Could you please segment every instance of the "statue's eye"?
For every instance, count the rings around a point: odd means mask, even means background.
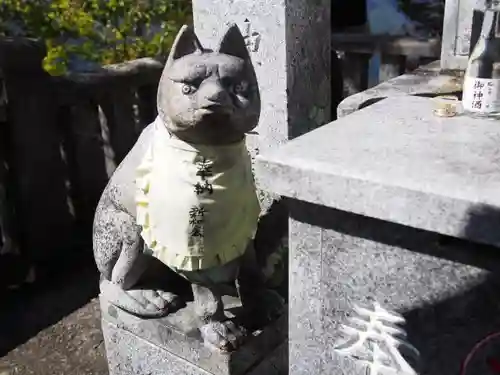
[[[182,93],[185,95],[193,94],[197,89],[194,85],[188,84],[183,84],[182,87]]]
[[[242,94],[247,92],[248,88],[248,83],[244,81],[241,81],[241,82],[234,85],[233,90],[235,94]]]

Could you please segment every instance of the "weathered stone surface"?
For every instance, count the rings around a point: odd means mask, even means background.
[[[115,325],[108,323],[104,323],[103,328],[105,335],[110,342],[119,343],[108,349],[108,353],[114,360],[110,365],[110,375],[135,375],[139,374],[158,375],[165,375],[169,374],[182,375],[208,375],[212,374],[175,355],[156,346],[126,331],[119,329]],[[251,375],[280,375],[286,373],[288,365],[288,345],[285,343],[278,347],[269,358],[267,358],[247,374]]]
[[[235,352],[227,354],[205,347],[195,325],[195,316],[190,302],[186,308],[161,319],[141,319],[115,307],[101,297],[102,320],[111,375],[174,374],[207,374],[222,375],[245,374],[255,366],[260,366],[268,370],[262,375],[275,374],[277,370],[269,363],[274,358],[280,370],[286,369],[287,364],[282,353],[277,348],[285,342],[287,337],[287,321],[285,316],[263,330],[255,333],[248,343]],[[232,316],[240,306],[237,299],[225,297],[227,315]]]
[[[445,10],[443,26],[443,35],[441,55],[441,67],[444,69],[466,69],[471,41],[473,8],[481,3],[485,4],[484,0],[446,0],[445,5]]]
[[[430,97],[448,94],[456,94],[461,91],[463,80],[463,73],[457,72],[441,72],[440,62],[439,60],[419,68],[413,72],[396,77],[371,88],[347,97],[341,102],[337,108],[337,114],[338,118],[344,117],[356,111],[382,99],[409,95]]]
[[[134,375],[139,374],[162,375],[209,375],[210,373],[205,371],[189,362],[169,352],[164,350],[137,336],[110,323],[104,322],[102,326],[106,342],[106,350],[108,358],[110,375]]]
[[[98,299],[94,299],[87,304],[62,319],[53,325],[43,330],[27,341],[8,353],[4,357],[0,357],[0,375],[45,375],[64,374],[87,375],[108,375],[108,367],[103,342],[103,338],[100,326],[100,317]],[[49,302],[48,296],[42,296],[41,301]],[[2,335],[6,332],[2,331]]]
[[[2,291],[2,301],[0,311],[0,374],[13,375],[48,375],[63,374],[86,375],[108,375],[108,370],[100,323],[99,301],[95,297],[98,292],[97,282],[99,278],[92,260],[79,258],[73,254],[74,258],[79,260],[72,263],[66,263],[67,269],[51,269],[50,279],[42,274],[35,284],[10,291]]]
[[[339,356],[334,349],[335,340],[339,337],[339,327],[352,312],[353,307],[377,301],[387,309],[402,313],[407,322],[405,327],[409,341],[421,352],[419,374],[446,375],[459,373],[460,365],[475,344],[500,327],[500,308],[498,301],[500,258],[496,249],[459,240],[443,243],[437,234],[299,201],[291,201],[291,276],[293,293],[290,302],[290,374],[363,374],[364,366],[352,358]]]
[[[384,100],[290,142],[278,150],[259,157],[257,166],[265,187],[274,192],[287,196],[359,214],[448,235],[466,238],[487,244],[500,245],[500,196],[500,178],[498,144],[500,129],[493,121],[459,116],[452,118],[441,118],[433,115],[432,99],[406,96]]]

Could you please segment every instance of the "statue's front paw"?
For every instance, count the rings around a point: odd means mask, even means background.
[[[146,317],[163,317],[183,306],[183,301],[176,295],[172,293],[159,290],[140,289],[124,290],[119,286],[107,280],[103,280],[100,285],[101,293],[109,302],[135,315]]]
[[[135,300],[142,310],[143,311],[138,314],[147,317],[156,317],[165,316],[172,312],[176,311],[180,307],[182,302],[178,296],[172,293],[158,290],[142,290],[138,289],[136,290],[129,290],[125,291],[129,296]]]
[[[245,330],[241,327],[228,320],[229,321],[220,322],[216,321],[207,323],[200,328],[200,331],[206,345],[212,348],[226,352],[233,351],[241,346],[247,334]]]

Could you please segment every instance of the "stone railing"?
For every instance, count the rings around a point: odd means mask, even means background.
[[[156,90],[163,63],[153,59],[141,59],[123,64],[105,67],[97,71],[52,77],[43,71],[41,62],[46,53],[43,42],[23,39],[1,39],[0,44],[0,68],[3,78],[6,100],[0,110],[0,119],[3,142],[0,146],[0,182],[1,230],[5,237],[3,242],[17,244],[22,258],[31,264],[52,264],[51,259],[88,253],[90,247],[91,229],[95,206],[110,175],[135,142],[142,128],[156,116]],[[384,80],[405,69],[407,55],[431,59],[439,55],[438,43],[432,40],[425,42],[401,38],[385,38],[354,34],[333,34],[333,49],[344,52],[344,84],[354,86],[357,92],[366,88],[367,59],[377,50],[382,54]],[[9,246],[4,246],[2,251],[7,252]]]
[[[1,235],[0,260],[0,288],[5,281],[9,284],[16,284],[28,274],[28,267],[20,262],[19,244],[26,232],[20,228],[19,223],[25,223],[30,226],[29,217],[23,217],[21,203],[24,199],[24,206],[28,205],[31,198],[27,193],[26,186],[30,184],[30,176],[25,174],[26,170],[23,166],[28,165],[32,160],[28,153],[22,154],[21,149],[29,150],[32,145],[23,146],[20,136],[24,130],[22,126],[17,128],[12,121],[14,117],[18,118],[25,116],[33,111],[33,103],[31,99],[38,88],[44,85],[43,81],[38,85],[28,86],[26,82],[35,83],[41,76],[41,62],[46,52],[42,43],[32,40],[22,39],[0,38],[0,231]],[[12,107],[8,101],[17,102],[22,111],[20,115],[14,116]],[[12,89],[17,83],[25,89],[24,95],[18,94]],[[25,135],[28,140],[38,136]]]
[[[341,54],[344,85],[344,93],[349,96],[368,89],[368,63],[374,53],[381,53],[381,64],[379,72],[379,82],[383,82],[398,76],[421,65],[438,59],[441,51],[441,41],[438,37],[424,40],[405,36],[372,35],[368,33],[354,32],[336,33],[332,34],[332,48]]]
[[[446,71],[441,68],[440,60],[437,60],[429,64],[420,67],[411,72],[396,77],[388,80],[368,89],[347,97],[337,106],[337,118],[344,117],[360,109],[372,104],[385,98],[410,95],[426,97],[433,97],[443,95],[454,95],[461,99],[461,94],[464,72],[462,71]]]
[[[147,58],[105,67],[98,71],[53,77],[43,71],[41,63],[46,51],[41,43],[35,41],[0,39],[0,69],[5,96],[0,124],[3,142],[0,146],[2,196],[0,196],[1,216],[0,227],[6,244],[11,237],[23,262],[42,266],[53,264],[52,259],[68,256],[73,259],[79,254],[88,253],[91,246],[91,228],[95,207],[110,175],[134,143],[143,127],[156,117],[156,91],[163,64],[159,61]]]

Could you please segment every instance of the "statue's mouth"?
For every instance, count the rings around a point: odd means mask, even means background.
[[[215,103],[213,103],[202,107],[202,109],[213,113],[220,113],[227,114],[232,112],[232,109],[227,106],[221,104]]]

